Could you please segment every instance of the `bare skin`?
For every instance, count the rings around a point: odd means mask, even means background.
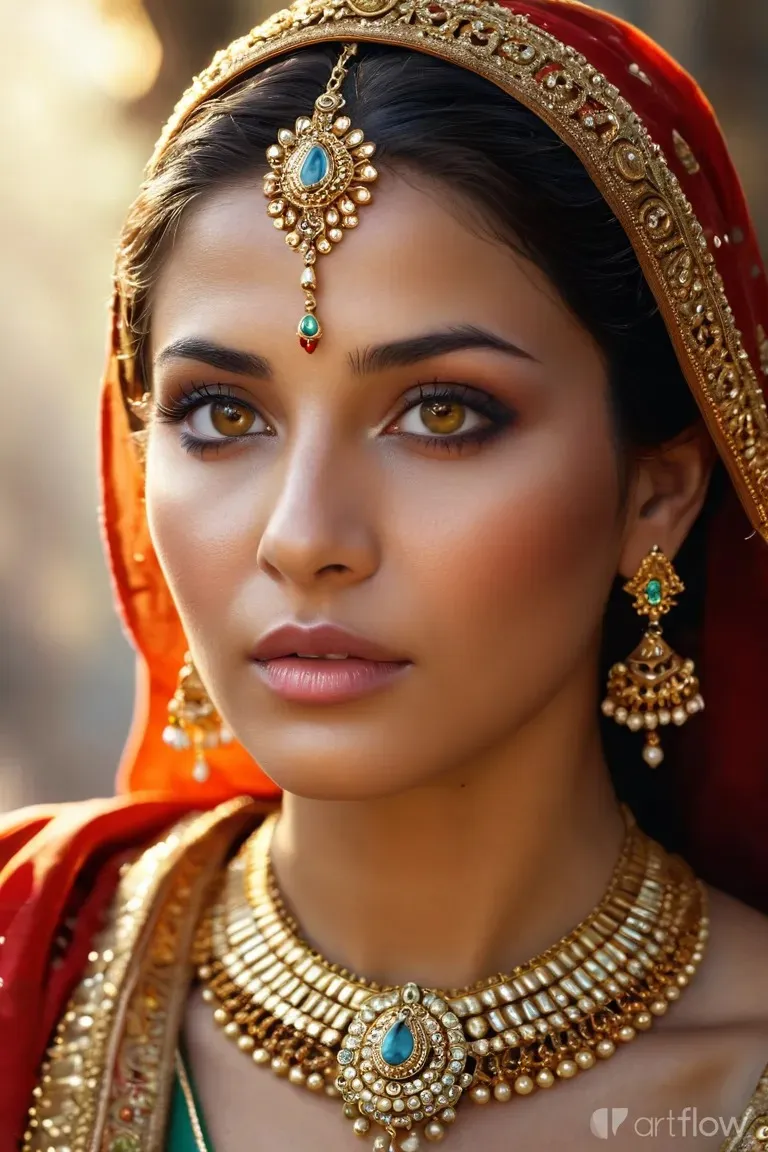
[[[183,226],[155,290],[152,336],[155,394],[163,407],[202,384],[227,391],[230,424],[250,433],[228,444],[209,402],[181,422],[156,421],[150,435],[147,497],[152,536],[202,675],[231,729],[286,794],[274,847],[277,877],[306,934],[330,959],[383,982],[457,987],[525,960],[565,933],[601,898],[624,833],[596,723],[596,662],[604,604],[616,571],[630,576],[654,543],[673,557],[701,507],[712,456],[707,441],[697,435],[635,465],[622,508],[603,357],[539,271],[466,227],[463,206],[446,207],[444,194],[387,174],[359,229],[320,266],[320,311],[326,334],[313,358],[301,351],[294,334],[301,303],[298,260],[276,238],[255,182],[231,188],[199,206]],[[768,1057],[768,977],[757,960],[768,942],[768,920],[715,892],[710,951],[693,985],[655,1031],[588,1076],[510,1107],[464,1108],[451,1141],[455,1148],[590,1147],[589,1114],[600,1106],[627,1106],[637,1116],[655,1116],[698,1104],[700,1115],[740,1114]],[[259,1072],[214,1030],[207,1007],[191,997],[187,1022],[192,1064],[217,1152],[249,1147],[335,1149],[348,1134],[335,1107]],[[286,620],[334,622],[377,640],[413,662],[406,678],[362,700],[323,706],[282,702],[255,676],[250,654],[265,631]],[[421,418],[418,386],[436,382],[471,389],[454,399],[466,420],[455,437],[493,422],[472,404],[472,394],[487,393],[504,412],[498,435],[457,452],[417,440],[435,433]],[[372,346],[462,327],[486,330],[519,349],[461,348],[359,374],[354,367]],[[207,340],[269,361],[269,371],[233,372],[166,351],[189,339]],[[200,455],[184,450],[181,432],[219,438]],[[718,1141],[701,1134],[694,1147],[720,1147]]]

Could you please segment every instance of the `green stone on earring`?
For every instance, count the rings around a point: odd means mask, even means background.
[[[651,606],[658,606],[662,600],[662,586],[660,581],[656,579],[652,579],[648,583],[645,590],[646,598]]]

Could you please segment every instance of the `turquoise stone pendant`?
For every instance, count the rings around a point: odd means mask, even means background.
[[[349,1025],[338,1056],[339,1073],[336,1084],[346,1104],[356,1107],[355,1131],[362,1135],[375,1123],[389,1134],[393,1149],[399,1132],[404,1137],[417,1125],[430,1125],[429,1139],[445,1124],[453,1121],[455,1107],[464,1090],[472,1085],[473,1075],[467,1069],[469,1045],[458,1017],[436,992],[419,988],[415,983],[377,994],[366,1000]]]
[[[390,1028],[381,1044],[380,1052],[383,1060],[394,1067],[404,1064],[412,1056],[415,1046],[415,1040],[406,1020],[398,1019]]]
[[[320,144],[315,144],[311,148],[303,162],[299,175],[299,179],[304,188],[309,190],[323,183],[329,173],[331,166],[331,162],[327,152]]]
[[[276,143],[266,151],[271,170],[264,178],[264,192],[269,201],[267,211],[276,229],[284,231],[287,245],[301,255],[305,265],[299,282],[304,293],[305,312],[298,324],[297,333],[301,347],[308,353],[315,352],[322,335],[322,328],[316,315],[317,259],[331,252],[348,231],[358,227],[360,207],[371,202],[372,196],[369,185],[379,177],[371,161],[376,145],[365,141],[363,132],[352,127],[349,117],[339,114],[345,103],[340,91],[350,59],[357,52],[357,45],[351,44],[344,48],[326,89],[317,99],[312,117],[300,116],[292,129],[280,129]]]

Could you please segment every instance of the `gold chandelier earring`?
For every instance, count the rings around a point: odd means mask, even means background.
[[[195,667],[191,653],[187,651],[178,678],[176,691],[168,703],[168,722],[163,734],[163,742],[178,750],[192,749],[194,754],[192,774],[196,782],[204,783],[211,773],[205,754],[205,750],[229,744],[233,738],[224,725]]]
[[[615,664],[609,674],[608,693],[602,704],[602,713],[634,732],[645,731],[644,760],[654,769],[664,760],[658,729],[671,723],[681,726],[693,715],[704,709],[693,661],[679,656],[663,639],[660,618],[678,604],[674,597],[686,589],[671,563],[658,546],[654,546],[633,578],[624,585],[624,590],[635,597],[634,607],[640,616],[649,616],[649,623],[639,645],[624,662]]]

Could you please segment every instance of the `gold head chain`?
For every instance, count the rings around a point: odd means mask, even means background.
[[[278,230],[287,230],[285,242],[303,257],[304,268],[300,280],[304,295],[305,312],[299,321],[297,331],[301,346],[309,353],[314,352],[323,333],[316,311],[317,256],[329,254],[344,237],[345,231],[358,227],[360,207],[371,202],[372,194],[369,186],[379,175],[371,161],[376,145],[365,141],[363,131],[352,126],[349,116],[338,114],[345,104],[341,91],[350,60],[357,53],[357,44],[345,45],[324,92],[316,99],[313,117],[299,116],[293,129],[283,128],[278,132],[278,141],[266,151],[272,171],[264,177],[264,191],[269,200],[267,212]]]

